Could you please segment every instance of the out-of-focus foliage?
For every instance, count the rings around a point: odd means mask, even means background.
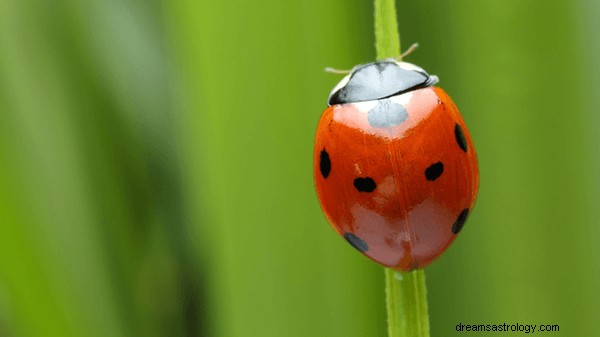
[[[339,0],[292,2],[269,0],[249,2],[129,0],[6,0],[0,6],[0,336],[385,336],[383,271],[339,239],[322,217],[312,186],[312,143],[315,127],[329,91],[340,77],[322,72],[323,67],[348,68],[374,59],[372,7],[369,2]],[[479,152],[481,185],[479,201],[459,240],[427,270],[432,336],[458,336],[456,324],[559,324],[563,335],[592,337],[600,332],[595,320],[600,315],[600,210],[596,205],[600,199],[600,118],[596,112],[600,107],[600,74],[599,5],[589,1],[514,1],[398,2],[403,47],[417,41],[422,46],[408,58],[438,76],[463,113]]]

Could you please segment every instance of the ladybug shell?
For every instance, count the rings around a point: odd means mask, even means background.
[[[478,166],[474,146],[461,115],[449,96],[440,87],[428,86],[383,99],[333,105],[327,108],[322,115],[317,128],[314,155],[314,176],[317,193],[323,210],[332,227],[352,245],[371,259],[385,266],[404,271],[425,267],[441,254],[454,241],[474,205],[478,188]]]

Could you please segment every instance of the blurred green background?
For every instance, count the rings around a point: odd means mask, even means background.
[[[343,69],[374,60],[372,5],[369,1],[331,1],[81,0],[8,0],[0,2],[0,336],[386,336],[382,269],[354,251],[330,229],[318,206],[312,182],[312,140],[329,91],[341,77],[323,72],[326,65]],[[400,29],[404,49],[416,41],[422,46],[407,59],[438,75],[442,85],[461,109],[478,150],[481,175],[480,195],[474,212],[457,242],[427,270],[432,336],[460,336],[456,324],[559,324],[561,332],[544,335],[591,336],[600,334],[600,207],[600,94],[600,3],[596,1],[398,1]]]

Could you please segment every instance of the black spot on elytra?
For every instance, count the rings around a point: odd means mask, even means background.
[[[328,153],[323,149],[320,154],[320,161],[319,165],[320,167],[320,171],[323,177],[323,178],[327,179],[330,173],[331,169],[331,162]]]
[[[376,186],[376,184],[373,179],[369,177],[361,178],[359,177],[354,180],[354,185],[356,189],[360,192],[371,192],[375,190]]]
[[[444,170],[444,166],[442,162],[437,162],[428,167],[425,171],[425,175],[427,180],[433,181],[440,177],[442,174]]]
[[[466,221],[469,214],[469,209],[467,208],[461,211],[461,212],[452,226],[452,233],[457,234],[461,231]]]
[[[467,152],[468,146],[467,148],[467,143],[463,132],[462,129],[458,123],[455,126],[454,132],[457,144],[464,152]]]
[[[365,252],[369,249],[367,243],[352,233],[348,232],[346,232],[343,236],[353,247],[361,252]]]

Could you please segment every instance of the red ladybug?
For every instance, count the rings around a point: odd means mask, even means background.
[[[314,176],[317,193],[324,213],[334,229],[354,247],[371,259],[385,266],[404,271],[425,267],[446,250],[461,230],[474,205],[478,189],[478,167],[475,149],[465,124],[453,101],[441,88],[434,86],[439,79],[415,65],[390,58],[356,67],[334,88],[329,97],[328,107],[322,114],[317,129],[314,152]]]

